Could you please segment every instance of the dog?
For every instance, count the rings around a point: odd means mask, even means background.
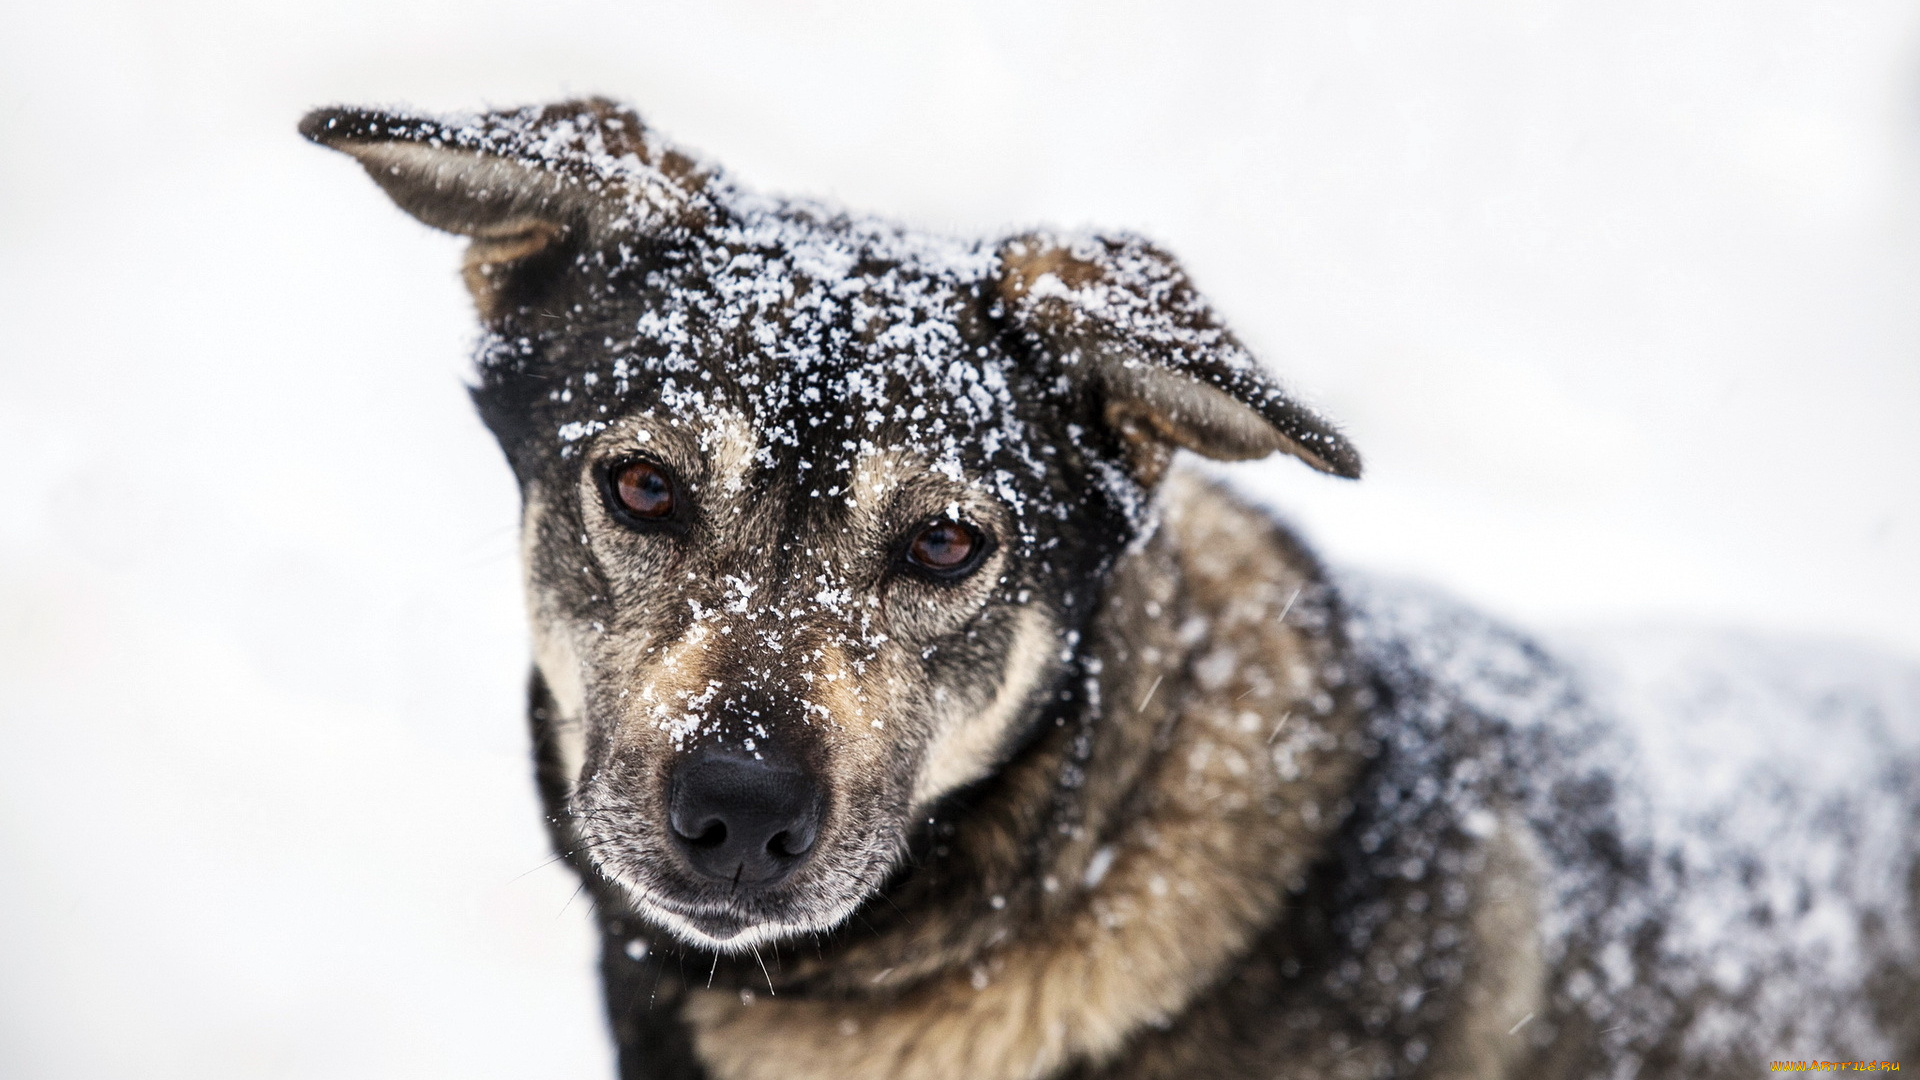
[[[1891,1061],[1920,1056],[1920,803],[1912,758],[1889,753],[1834,801],[1783,795],[1681,834],[1635,792],[1635,749],[1570,671],[1530,640],[1440,598],[1329,574],[1295,535],[1187,462],[1289,455],[1322,472],[1357,479],[1361,458],[1339,430],[1288,394],[1240,344],[1170,255],[1136,236],[1030,232],[995,241],[933,237],[812,202],[763,197],[669,143],[616,103],[594,99],[450,118],[332,107],[305,117],[304,136],[353,157],[401,208],[428,225],[470,238],[463,273],[484,327],[473,397],[518,478],[534,660],[529,696],[537,779],[554,845],[594,897],[607,1008],[622,1077],[775,1080],[1223,1077],[1735,1077],[1787,1057]],[[1781,848],[1745,821],[1814,838]]]

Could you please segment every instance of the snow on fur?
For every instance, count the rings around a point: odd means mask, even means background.
[[[1544,843],[1552,903],[1544,914],[1549,964],[1571,960],[1553,988],[1552,1012],[1529,1025],[1542,1045],[1574,1013],[1596,1029],[1624,1078],[1655,1054],[1740,1066],[1754,1030],[1790,1033],[1782,1057],[1832,1057],[1838,1046],[1869,1056],[1889,1054],[1889,1035],[1861,995],[1878,972],[1920,963],[1912,867],[1920,824],[1913,809],[1920,786],[1920,666],[1838,645],[1683,631],[1588,634],[1562,642],[1563,660],[1529,638],[1427,590],[1349,575],[1341,584],[1353,608],[1349,632],[1390,691],[1375,728],[1387,776],[1371,814],[1406,827],[1424,815],[1448,818],[1462,831],[1478,832],[1505,807],[1521,813]],[[1361,837],[1374,873],[1410,872],[1423,853],[1406,851],[1398,837],[1433,835],[1430,826]],[[1460,738],[1468,730],[1505,730],[1507,738]]]

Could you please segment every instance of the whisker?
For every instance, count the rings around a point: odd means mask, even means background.
[[[560,852],[551,856],[527,871],[517,875],[509,880],[506,884],[511,884],[554,863],[567,857],[570,852]]]
[[[757,946],[753,946],[752,949],[753,954],[763,973],[763,977],[766,978],[769,990],[769,996],[777,996],[774,987],[771,977]]]
[[[655,964],[654,980],[649,994],[648,1007],[650,1012],[657,999],[657,992],[664,973],[664,964]],[[682,969],[682,979],[685,973]]]
[[[510,879],[506,884],[511,884],[556,862],[567,859],[576,854],[592,848],[615,842],[621,838],[613,837],[606,837],[578,843],[566,850],[557,852],[534,867]]]
[[[870,887],[869,882],[858,874],[841,868],[831,867],[821,867],[824,873],[845,878],[865,890]],[[915,925],[912,914],[899,906],[887,892],[882,891],[872,894],[886,903],[907,922],[908,926]]]

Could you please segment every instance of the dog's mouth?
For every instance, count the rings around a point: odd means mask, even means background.
[[[744,952],[759,945],[828,932],[849,918],[870,890],[853,891],[817,881],[793,889],[736,891],[733,895],[715,895],[715,889],[673,881],[678,875],[636,874],[629,859],[596,857],[591,860],[601,876],[616,886],[636,915],[663,928],[690,945],[721,952]],[[857,880],[858,874],[823,875]]]
[[[742,952],[761,945],[780,941],[829,928],[815,925],[812,921],[796,922],[728,909],[696,908],[687,910],[655,900],[645,900],[636,896],[636,907],[652,921],[672,932],[688,944],[720,952]]]

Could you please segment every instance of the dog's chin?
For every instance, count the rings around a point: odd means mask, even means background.
[[[825,913],[748,914],[726,909],[686,909],[676,905],[670,906],[639,891],[627,889],[629,901],[637,914],[666,930],[686,944],[697,948],[725,953],[746,952],[764,944],[777,943],[832,930],[847,919],[858,905],[857,901],[845,903],[844,910]]]

